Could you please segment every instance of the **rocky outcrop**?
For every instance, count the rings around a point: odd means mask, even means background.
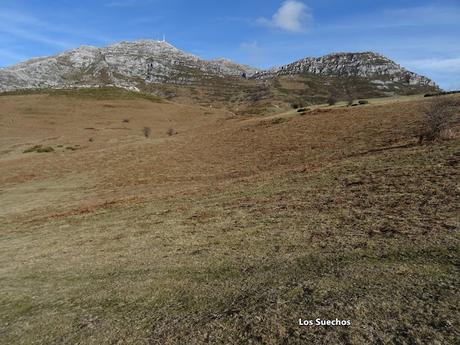
[[[283,76],[310,74],[322,76],[357,77],[366,79],[376,90],[393,91],[405,88],[428,87],[437,88],[433,81],[409,71],[377,53],[339,53],[317,58],[306,58],[284,66],[263,71],[222,59],[207,61],[182,51],[163,41],[142,40],[131,42],[122,42],[103,48],[85,46],[53,56],[34,59],[6,68],[0,69],[0,91],[11,91],[21,89],[86,87],[103,86],[115,86],[135,90],[148,89],[148,85],[168,84],[181,86],[199,83],[203,84],[212,79],[230,80],[234,84],[238,83],[237,79],[267,80]]]
[[[188,84],[197,79],[236,77],[254,74],[257,70],[250,67],[241,65],[225,60],[206,61],[178,49],[166,42],[146,40],[131,42],[122,42],[103,48],[85,46],[53,56],[30,60],[8,68],[0,69],[0,91],[8,91],[20,89],[92,86],[109,85],[134,89],[146,83],[159,83]]]
[[[399,83],[414,86],[429,86],[436,87],[435,83],[431,80],[423,76],[418,75],[405,69],[391,60],[379,54],[371,52],[366,52],[362,53],[336,53],[316,58],[305,58],[287,65],[256,73],[252,78],[259,79],[265,79],[280,76],[304,74],[308,73],[316,75],[330,76],[359,77],[367,79],[383,88],[392,83]]]

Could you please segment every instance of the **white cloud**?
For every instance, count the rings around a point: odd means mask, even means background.
[[[259,24],[295,33],[305,32],[313,19],[311,11],[307,5],[302,2],[295,0],[289,0],[283,2],[281,6],[272,17],[271,19],[264,18],[260,18],[256,21]]]

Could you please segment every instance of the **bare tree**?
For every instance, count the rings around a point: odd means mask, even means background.
[[[436,96],[432,101],[428,103],[424,110],[425,129],[419,137],[420,142],[427,141],[433,141],[441,138],[447,134],[454,125],[460,123],[460,100],[442,96]]]

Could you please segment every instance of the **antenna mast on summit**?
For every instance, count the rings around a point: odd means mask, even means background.
[[[164,33],[163,36],[163,42],[166,42],[166,39]]]

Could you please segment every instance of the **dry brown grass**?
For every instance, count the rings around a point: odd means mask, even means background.
[[[225,112],[207,110],[167,103],[155,104],[141,100],[109,101],[59,98],[59,102],[48,96],[14,96],[3,98],[0,168],[1,209],[0,266],[0,342],[8,344],[113,344],[203,344],[289,343],[296,344],[453,344],[458,337],[458,204],[458,172],[460,141],[457,135],[451,140],[420,147],[412,134],[422,126],[421,101],[372,104],[364,107],[315,109],[300,117],[295,111],[252,119],[229,119]],[[52,155],[22,154],[22,148],[36,143],[81,145],[81,149],[70,152],[56,150]],[[351,318],[352,327],[298,327],[300,318]],[[146,121],[155,131],[152,140],[145,141],[138,133]],[[88,145],[87,127],[98,129],[97,141]],[[128,116],[131,120],[124,130],[112,129]],[[181,134],[167,139],[167,128],[178,128]]]

